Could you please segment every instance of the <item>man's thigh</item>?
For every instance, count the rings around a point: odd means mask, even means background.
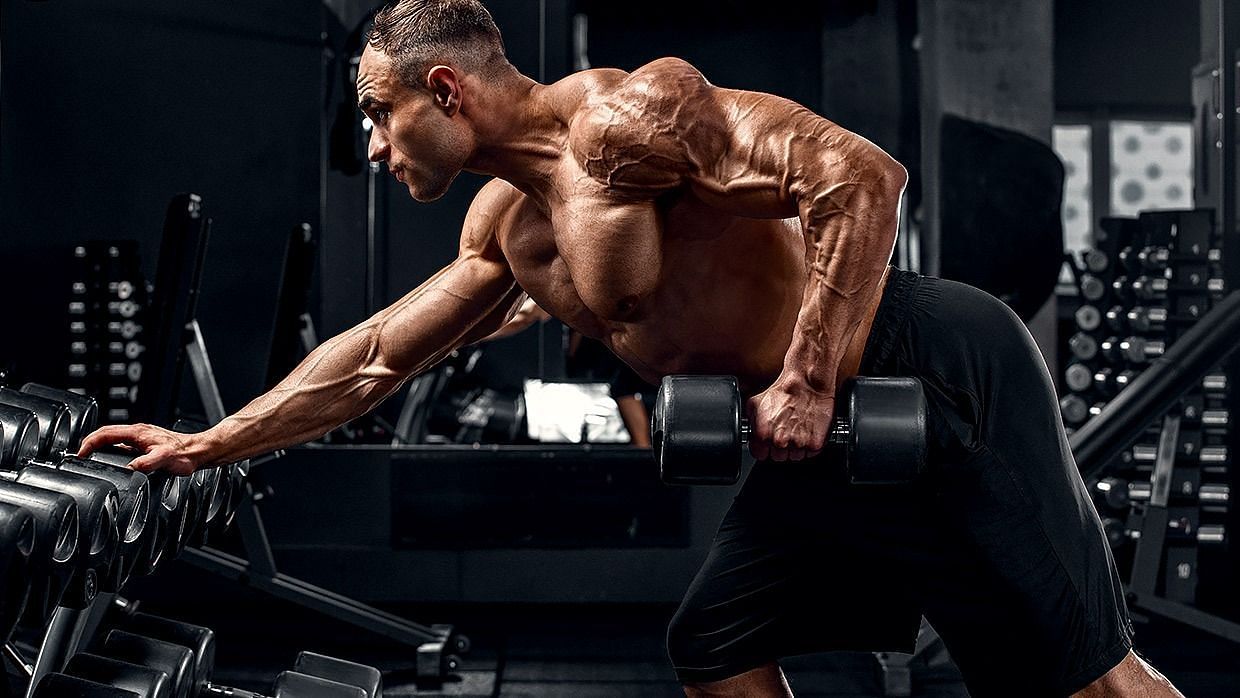
[[[669,629],[668,648],[674,667],[683,682],[718,681],[782,657],[828,650],[870,650],[911,651],[921,616],[915,599],[919,567],[924,568],[925,545],[918,535],[919,497],[911,487],[859,487],[846,484],[838,475],[838,466],[824,458],[801,463],[757,463],[720,527],[708,557],[694,579]]]

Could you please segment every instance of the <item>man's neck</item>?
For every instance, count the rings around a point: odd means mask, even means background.
[[[562,156],[568,126],[557,117],[545,97],[547,87],[521,74],[489,86],[478,86],[478,97],[469,116],[474,122],[478,140],[474,155],[466,165],[468,171],[500,177],[526,192],[544,192],[555,164]]]

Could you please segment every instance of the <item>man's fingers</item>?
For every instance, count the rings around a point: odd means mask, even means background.
[[[133,425],[115,425],[101,427],[83,439],[77,455],[83,458],[88,456],[99,448],[123,442],[134,444],[136,430]]]

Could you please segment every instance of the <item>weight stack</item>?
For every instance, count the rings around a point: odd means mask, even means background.
[[[66,387],[76,392],[98,396],[102,423],[129,422],[144,367],[143,361],[145,350],[144,328],[148,295],[147,284],[141,273],[137,241],[91,241],[73,248],[73,272],[68,313],[69,336]]]
[[[1217,302],[1227,290],[1222,267],[1223,252],[1212,209],[1141,212],[1137,218],[1103,218],[1093,248],[1085,251],[1074,270],[1079,294],[1072,320],[1075,325],[1060,356],[1067,357],[1060,367],[1062,415],[1067,428],[1078,428],[1106,406]],[[1180,421],[1158,592],[1170,600],[1200,605],[1203,578],[1213,575],[1220,580],[1227,577],[1226,548],[1232,474],[1228,442],[1232,439],[1229,398],[1234,381],[1222,365],[1181,398],[1174,410]],[[1093,484],[1095,503],[1107,529],[1121,570],[1130,568],[1150,493],[1164,415],[1151,415],[1146,433],[1105,468],[1105,477]]]

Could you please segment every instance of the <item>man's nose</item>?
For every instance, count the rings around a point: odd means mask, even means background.
[[[373,162],[379,162],[386,161],[390,153],[389,142],[379,133],[379,129],[371,129],[369,140],[368,151],[368,159]]]

